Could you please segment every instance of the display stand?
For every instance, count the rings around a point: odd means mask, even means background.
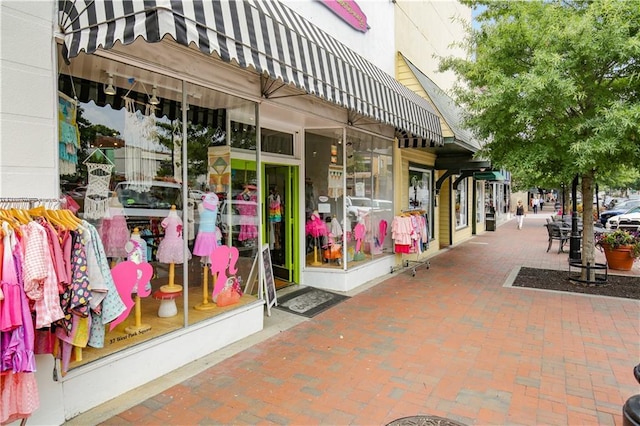
[[[142,324],[141,317],[141,300],[140,296],[136,293],[135,300],[135,326],[129,326],[125,328],[125,332],[131,334],[135,334],[146,331],[151,329],[151,326],[147,324]]]
[[[182,291],[182,286],[180,285],[175,284],[174,280],[175,278],[175,264],[170,262],[169,267],[169,281],[167,285],[160,286],[160,290],[165,293],[169,293],[178,292]]]
[[[318,237],[315,237],[314,240],[314,258],[313,262],[310,263],[311,266],[321,266],[322,264],[322,262],[318,260]]]
[[[414,278],[416,274],[416,269],[421,266],[425,266],[430,270],[430,263],[429,259],[419,260],[420,253],[419,251],[415,252],[416,260],[404,259],[403,260],[401,265],[391,267],[390,273],[393,273],[399,270],[410,270]],[[429,222],[425,210],[419,209],[413,209],[409,210],[402,210],[402,217],[407,217],[404,215],[425,215],[425,228],[429,233]],[[426,235],[426,247],[428,250],[429,244],[429,235]]]
[[[391,267],[390,273],[393,273],[399,270],[403,270],[407,269],[411,271],[414,278],[416,274],[416,269],[421,266],[426,265],[427,269],[430,269],[430,262],[428,259],[422,260],[417,260],[413,261],[413,260],[404,259],[401,265]],[[420,255],[416,252],[416,258]]]
[[[216,304],[209,301],[208,278],[209,273],[209,269],[207,265],[205,265],[203,271],[203,302],[199,304],[195,306],[194,305],[194,309],[202,311],[206,310],[210,310],[216,308],[217,306]],[[214,283],[216,277],[214,275]]]

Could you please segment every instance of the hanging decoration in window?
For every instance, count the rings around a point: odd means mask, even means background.
[[[158,164],[155,153],[168,151],[159,143],[155,123],[155,117],[152,112],[154,108],[150,105],[146,105],[145,114],[143,114],[135,108],[135,100],[124,97],[126,110],[124,128],[125,152],[125,176],[129,184],[129,188],[141,192],[148,192],[157,172]]]
[[[87,158],[84,162],[87,168],[88,182],[84,203],[84,219],[100,219],[108,215],[109,186],[114,163],[99,149],[95,149]],[[106,163],[90,162],[95,154],[101,154],[102,161],[106,160]],[[100,157],[95,156],[96,161],[100,160]]]
[[[66,175],[75,174],[78,161],[77,151],[80,146],[80,135],[76,120],[77,112],[77,105],[75,100],[61,92],[58,92],[59,96],[58,111],[59,139],[58,137],[59,147],[59,159],[60,175]]]
[[[329,165],[328,170],[328,196],[332,198],[336,199],[342,196],[344,192],[343,180],[344,170],[342,166],[333,165]]]

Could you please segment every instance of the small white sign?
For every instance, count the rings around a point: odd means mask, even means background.
[[[365,195],[365,183],[363,182],[357,182],[355,185],[355,193],[357,197],[364,197]]]
[[[331,207],[329,203],[319,203],[318,206],[318,212],[321,213],[330,213],[331,211]]]
[[[318,199],[320,202],[325,203],[328,201],[328,197],[326,196],[319,196]]]

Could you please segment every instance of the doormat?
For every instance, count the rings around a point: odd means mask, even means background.
[[[294,291],[283,296],[278,296],[278,302],[276,308],[288,312],[306,317],[311,318],[348,298],[347,296],[330,292],[312,287],[306,287]]]

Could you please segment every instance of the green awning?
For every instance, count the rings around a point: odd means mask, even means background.
[[[505,179],[503,175],[498,171],[485,171],[483,172],[474,172],[473,177],[477,180],[499,181],[504,181]]]

